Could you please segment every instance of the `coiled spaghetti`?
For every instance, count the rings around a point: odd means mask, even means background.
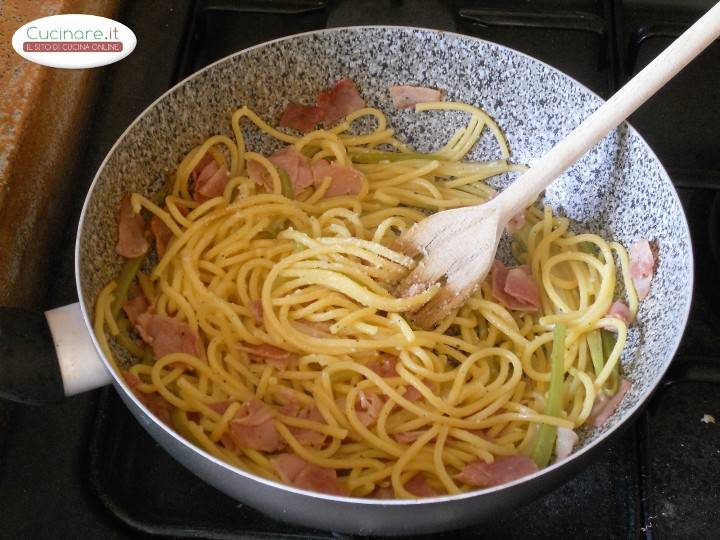
[[[345,493],[365,498],[390,487],[395,497],[417,497],[408,487],[410,479],[422,473],[432,493],[458,493],[474,487],[458,479],[458,473],[477,459],[490,463],[500,457],[532,453],[541,425],[574,429],[586,423],[599,396],[617,388],[619,357],[628,331],[623,320],[606,316],[619,278],[623,282],[633,316],[638,303],[628,272],[628,257],[623,247],[593,234],[572,234],[567,219],[553,216],[549,207],[527,209],[525,226],[513,235],[513,252],[518,263],[527,264],[540,290],[541,308],[536,312],[509,309],[494,298],[489,278],[464,306],[431,331],[415,328],[406,317],[435,294],[435,287],[407,299],[392,296],[393,285],[415,265],[413,260],[391,249],[395,239],[429,212],[481,203],[494,194],[484,179],[523,167],[511,165],[504,137],[491,118],[475,107],[454,103],[418,104],[416,111],[441,109],[468,112],[470,121],[441,149],[429,155],[414,154],[396,139],[381,111],[368,108],[353,113],[339,126],[297,137],[274,129],[244,106],[231,115],[235,139],[215,135],[191,151],[178,167],[169,193],[159,205],[137,193],[132,195],[133,209],[156,215],[173,234],[165,254],[139,274],[137,285],[158,314],[184,322],[202,343],[200,354],[174,353],[155,359],[135,336],[117,306],[117,282],[111,282],[98,296],[94,328],[107,357],[114,358],[110,343],[117,343],[144,359],[129,367],[140,395],[159,397],[172,406],[172,425],[196,445],[231,464],[267,478],[282,479],[271,461],[276,453],[232,446],[226,436],[242,405],[257,399],[273,410],[272,420],[284,450],[315,466],[335,471]],[[283,195],[283,178],[267,158],[246,148],[241,127],[243,120],[300,151],[313,162],[324,158],[362,172],[363,184],[357,195],[325,198],[326,181],[291,198]],[[222,196],[199,203],[192,199],[191,173],[207,152],[231,174]],[[559,414],[546,414],[554,330],[557,323],[566,326]],[[496,136],[504,159],[484,162],[462,162],[486,127]],[[271,345],[289,353],[284,362],[267,362],[252,355],[257,346]],[[267,191],[249,178],[246,167],[254,160],[266,170],[273,187]],[[601,328],[612,328],[618,335],[599,362],[594,355]],[[376,128],[366,135],[349,134],[350,124],[361,117],[374,117]]]

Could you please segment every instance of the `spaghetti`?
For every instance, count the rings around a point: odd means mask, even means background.
[[[638,306],[625,249],[594,234],[572,234],[568,219],[554,216],[549,208],[528,208],[512,238],[513,254],[539,288],[538,309],[511,309],[499,300],[490,277],[463,306],[430,332],[414,327],[407,316],[435,295],[436,287],[403,299],[392,296],[393,285],[416,263],[392,248],[395,239],[429,212],[482,203],[495,194],[484,179],[524,167],[511,164],[504,136],[493,120],[480,109],[466,104],[441,102],[418,104],[416,111],[451,110],[467,113],[470,121],[433,154],[416,154],[395,138],[381,110],[363,107],[334,128],[295,136],[273,128],[244,106],[231,115],[235,139],[214,135],[189,152],[178,167],[166,195],[154,201],[135,193],[130,200],[134,212],[151,214],[167,229],[168,242],[156,260],[134,263],[98,295],[94,328],[106,356],[114,361],[118,345],[138,360],[122,369],[136,394],[157,414],[201,449],[251,473],[310,489],[359,497],[412,497],[456,493],[508,481],[548,464],[556,438],[589,422],[599,403],[618,392],[619,360],[628,330],[624,319],[607,316],[618,280],[622,281],[633,317]],[[332,175],[294,194],[284,171],[266,157],[246,149],[241,123],[248,121],[262,132],[292,146],[312,164],[322,161],[359,172],[357,192],[328,197]],[[157,355],[161,334],[134,320],[142,341],[121,309],[129,290],[134,299],[141,297],[153,321],[182,325],[185,346]],[[222,195],[202,201],[193,195],[203,158],[228,174]],[[503,159],[483,162],[462,162],[487,127],[497,140]],[[375,129],[361,136],[349,133],[353,121],[374,117]],[[258,166],[266,182],[259,185],[250,175]]]

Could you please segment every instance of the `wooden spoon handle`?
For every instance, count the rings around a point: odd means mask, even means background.
[[[720,1],[680,36],[648,65],[628,82],[606,102],[548,152],[527,171],[504,190],[494,201],[501,209],[503,226],[511,217],[531,204],[550,183],[582,156],[596,143],[631,114],[655,93],[720,35]]]

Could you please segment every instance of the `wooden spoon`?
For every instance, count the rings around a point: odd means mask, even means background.
[[[439,212],[416,224],[397,240],[397,249],[412,257],[422,256],[416,267],[399,285],[396,291],[396,296],[410,296],[441,282],[441,290],[424,306],[410,317],[421,328],[430,328],[460,306],[477,289],[492,265],[500,238],[509,220],[534,202],[543,190],[609,132],[623,121],[720,35],[720,4],[719,2],[606,102],[494,199],[481,205],[460,208]]]

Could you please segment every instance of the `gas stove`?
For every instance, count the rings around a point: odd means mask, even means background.
[[[720,293],[715,281],[720,269],[720,170],[717,160],[720,148],[720,43],[716,43],[629,120],[657,153],[677,187],[690,222],[696,260],[696,286],[694,303],[685,338],[668,374],[639,420],[612,443],[598,460],[562,487],[526,506],[469,529],[444,535],[448,538],[645,538],[706,538],[720,526],[720,428],[710,417],[720,418]],[[330,27],[375,24],[422,26],[476,36],[523,51],[563,70],[605,98],[610,96],[712,4],[714,0],[363,0],[199,0],[195,2],[128,2],[118,18],[138,35],[138,49],[123,62],[105,69],[103,90],[84,136],[87,151],[69,189],[76,195],[65,211],[66,241],[53,261],[56,277],[41,310],[76,301],[73,270],[73,240],[82,200],[97,167],[109,148],[132,119],[174,82],[226,55],[249,46],[286,35]],[[130,415],[112,389],[103,389],[52,407],[0,406],[0,533],[3,538],[88,537],[133,538],[149,534],[180,538],[328,538],[340,535],[298,528],[273,520],[226,497],[189,473],[154,443]]]

